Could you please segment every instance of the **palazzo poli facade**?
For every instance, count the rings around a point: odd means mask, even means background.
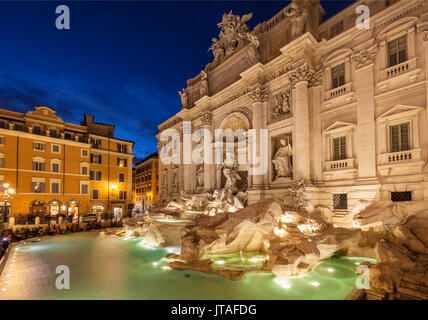
[[[128,214],[132,200],[132,150],[134,143],[114,137],[114,125],[94,122],[94,116],[86,115],[80,124],[67,123],[57,116],[54,110],[43,105],[26,114],[0,109],[0,187],[7,183],[14,191],[12,197],[5,202],[0,202],[1,213],[3,219],[6,206],[7,216],[30,215],[44,217],[48,215],[55,216],[59,214],[78,216],[90,213],[100,214],[113,213],[118,218]]]
[[[194,78],[187,80],[187,87],[180,92],[183,107],[178,113],[158,126],[160,132],[171,127],[182,133],[182,121],[191,121],[192,129],[207,128],[214,134],[214,129],[268,129],[269,168],[265,175],[248,175],[248,165],[239,165],[241,188],[248,192],[249,204],[272,195],[282,196],[287,189],[298,181],[304,180],[311,204],[327,206],[338,213],[349,210],[358,200],[428,200],[428,170],[426,163],[428,156],[427,104],[428,94],[428,0],[378,1],[357,1],[323,23],[324,10],[318,0],[304,1],[295,0],[268,21],[258,24],[252,31],[246,24],[252,15],[240,16],[225,13],[221,22],[219,39],[213,39],[214,61],[210,63]],[[160,201],[168,201],[178,198],[180,189],[190,193],[210,192],[225,185],[224,178],[216,164],[191,165],[175,164],[166,165],[159,161]],[[357,5],[367,5],[370,10],[370,29],[357,29]],[[160,153],[165,142],[159,140],[158,148]]]

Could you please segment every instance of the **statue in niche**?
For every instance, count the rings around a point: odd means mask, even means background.
[[[209,95],[208,80],[207,73],[205,71],[201,71],[201,79],[200,96],[202,97],[206,95]]]
[[[292,164],[291,160],[292,154],[292,148],[289,141],[289,137],[285,138],[280,138],[280,146],[276,152],[274,156],[272,161],[274,165],[276,174],[274,179],[284,177],[288,178],[292,178]]]
[[[183,108],[188,108],[188,97],[187,90],[183,88],[182,91],[180,91],[178,92],[181,98],[181,100]]]
[[[197,185],[197,187],[203,187],[204,185],[204,164],[202,163],[203,164],[199,164],[196,171]]]
[[[289,92],[285,92],[277,95],[276,96],[276,103],[272,111],[272,119],[275,119],[287,114],[291,113],[291,105],[290,94]]]
[[[224,189],[227,190],[232,190],[230,191],[235,192],[237,191],[236,184],[237,180],[241,180],[241,178],[238,173],[239,165],[236,160],[235,156],[232,161],[232,155],[231,151],[226,153],[226,158],[224,162],[218,169],[223,171],[222,172],[226,179],[226,181]]]

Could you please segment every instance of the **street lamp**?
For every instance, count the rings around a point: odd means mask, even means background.
[[[0,193],[0,197],[3,201],[4,205],[3,218],[3,222],[7,222],[7,203],[14,193],[14,189],[13,188],[9,188],[9,184],[8,183],[4,183],[3,186],[3,192]]]

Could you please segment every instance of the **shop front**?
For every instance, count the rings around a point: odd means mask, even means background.
[[[71,219],[73,222],[77,222],[79,219],[79,204],[78,202],[74,200],[70,200],[67,204],[67,213],[68,217],[71,217]]]
[[[46,202],[45,202],[42,200],[35,200],[31,202],[30,207],[30,214],[33,216],[43,218],[47,215],[47,207]]]

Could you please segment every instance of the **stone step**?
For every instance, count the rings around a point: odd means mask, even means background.
[[[401,297],[414,300],[419,299],[427,300],[428,298],[428,293],[424,293],[417,290],[406,288],[405,288],[401,286],[397,288],[397,292],[400,294],[400,298]]]
[[[386,295],[385,293],[380,291],[366,290],[366,300],[384,300],[386,299]]]

